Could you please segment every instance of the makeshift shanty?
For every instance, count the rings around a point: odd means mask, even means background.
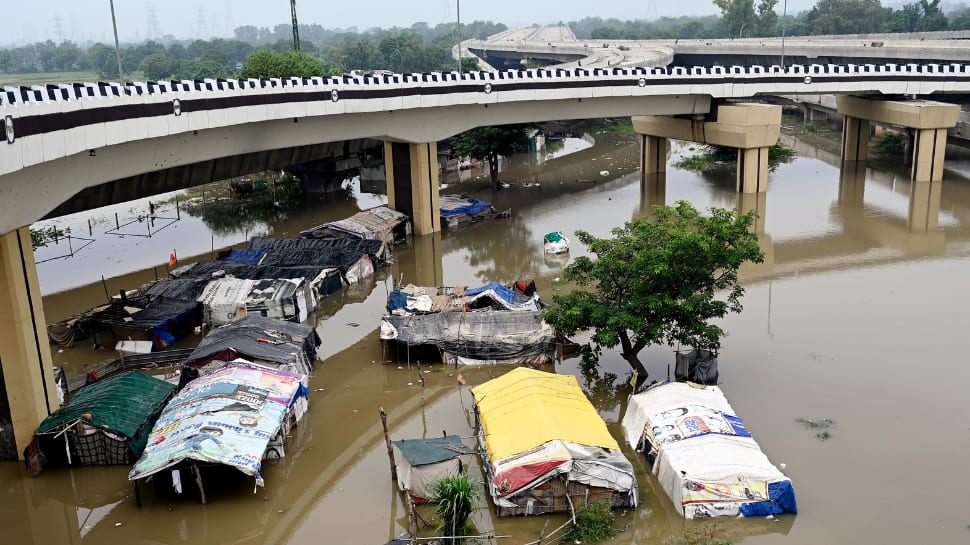
[[[263,459],[284,456],[284,441],[290,430],[306,413],[309,393],[304,385],[305,376],[242,361],[232,361],[188,383],[165,407],[149,436],[147,446],[129,474],[129,480],[134,481],[145,479],[164,470],[170,470],[171,478],[163,481],[170,482],[177,493],[183,492],[183,478],[196,481],[205,503],[205,497],[199,465],[221,465],[236,469],[246,475],[255,477],[257,487],[264,484],[260,471]]]
[[[628,443],[637,450],[645,453],[654,473],[676,507],[687,518],[727,515],[762,516],[798,511],[791,481],[770,462],[737,416],[718,387],[676,382],[664,382],[653,386],[642,393],[631,396],[622,424]]]
[[[186,367],[194,369],[208,369],[217,368],[226,362],[242,358],[264,365],[308,376],[315,365],[317,347],[321,344],[321,339],[312,326],[257,316],[248,316],[214,330],[207,334],[185,362]],[[183,370],[183,376],[189,371]]]
[[[441,194],[439,200],[442,223],[445,227],[454,228],[465,224],[496,217],[506,217],[510,216],[510,211],[499,212],[487,201],[477,199],[461,194]]]
[[[381,339],[397,348],[405,348],[410,356],[413,351],[416,358],[433,353],[447,363],[481,364],[486,363],[525,363],[540,364],[553,360],[557,346],[555,332],[541,317],[542,304],[533,283],[516,282],[509,287],[493,282],[477,288],[451,287],[444,288],[408,286],[396,289],[389,295],[387,309],[389,314],[381,318]]]
[[[47,417],[36,430],[33,440],[23,454],[35,476],[48,466],[108,465],[132,464],[141,455],[152,427],[160,412],[175,390],[175,385],[153,377],[136,372],[125,372],[81,388],[67,403]]]
[[[251,315],[255,315],[283,320],[304,321],[316,306],[315,292],[303,278],[253,280],[233,278],[219,278],[208,283],[199,297],[199,301],[203,303],[204,319],[207,323],[217,326]]]
[[[467,312],[445,312],[399,316],[395,315],[383,316],[381,320],[381,340],[416,353],[437,350],[443,363],[472,365],[491,364],[544,364],[554,360],[557,346],[555,331],[542,318],[541,312],[535,311],[512,312],[486,310]]]
[[[379,240],[365,240],[352,238],[294,239],[277,239],[262,237],[255,237],[250,240],[250,249],[266,249],[267,253],[259,264],[263,266],[277,266],[281,267],[298,265],[337,268],[348,283],[355,283],[362,279],[373,275],[375,266],[382,265],[390,254],[387,244]]]
[[[301,238],[314,238],[345,237],[363,239],[379,240],[387,244],[392,244],[411,236],[412,230],[411,222],[407,215],[385,206],[380,206],[361,211],[346,219],[325,223],[300,232]]]
[[[471,456],[475,452],[473,448],[465,445],[460,437],[455,435],[446,435],[442,437],[422,439],[409,439],[393,441],[397,471],[399,489],[408,493],[417,501],[427,500],[431,495],[430,484],[440,478],[461,473],[469,466]]]
[[[598,413],[581,390],[574,376],[549,373],[520,367],[472,389],[479,421],[479,442],[487,477],[487,484],[499,516],[539,514],[574,510],[588,502],[604,499],[611,507],[635,507],[639,501],[633,467],[623,454]]]
[[[556,231],[545,234],[543,238],[543,248],[545,253],[558,254],[569,252],[570,240],[560,231]]]

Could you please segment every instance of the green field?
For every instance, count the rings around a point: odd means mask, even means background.
[[[0,86],[33,85],[41,85],[51,83],[65,83],[98,81],[100,79],[96,72],[90,71],[81,71],[77,72],[56,72],[36,73],[8,74],[0,73]],[[133,81],[143,81],[143,76],[141,72],[133,72],[130,76]]]

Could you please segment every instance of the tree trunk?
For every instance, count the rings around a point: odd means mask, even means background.
[[[637,386],[648,377],[648,372],[643,364],[638,357],[638,351],[635,351],[627,333],[624,331],[619,334],[622,350],[621,355],[631,366],[638,373]]]

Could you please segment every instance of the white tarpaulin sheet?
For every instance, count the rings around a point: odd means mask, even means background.
[[[670,498],[687,518],[742,514],[748,516],[797,511],[791,481],[771,463],[736,415],[719,388],[712,386],[701,387],[676,382],[659,384],[640,394],[632,396],[622,421],[625,437],[630,445],[654,458],[653,471]]]

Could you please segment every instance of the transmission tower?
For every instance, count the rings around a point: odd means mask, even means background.
[[[60,16],[56,15],[54,18],[54,34],[57,39],[57,43],[64,43],[64,36],[65,36]]]
[[[199,39],[205,39],[208,35],[208,31],[206,21],[206,13],[204,8],[199,8],[198,13],[198,20],[197,24],[198,28],[197,37]]]
[[[292,25],[294,50],[298,52],[300,51],[300,42],[298,26],[296,7],[296,0],[290,0],[291,6]]]
[[[156,13],[152,4],[150,2],[147,6],[147,39],[155,39],[160,37],[161,33],[157,19]]]
[[[658,20],[659,16],[655,0],[648,0],[646,8],[646,20],[651,21]]]

